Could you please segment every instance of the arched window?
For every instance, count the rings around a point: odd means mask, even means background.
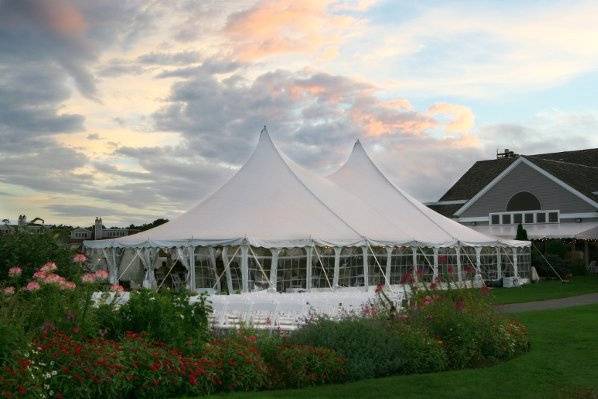
[[[528,192],[520,192],[511,197],[507,205],[506,211],[518,211],[539,210],[541,209],[541,205],[538,199],[532,194]]]

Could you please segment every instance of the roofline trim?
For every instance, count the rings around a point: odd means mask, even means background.
[[[424,202],[424,205],[428,206],[435,205],[461,205],[467,203],[468,199],[463,199],[465,200],[454,200],[438,201]]]
[[[563,188],[594,207],[598,209],[598,203],[580,192],[556,177],[523,156],[520,156],[517,160],[510,165],[466,203],[454,213],[455,216],[459,216],[476,202],[507,175],[517,166],[522,163],[524,163],[551,180]]]

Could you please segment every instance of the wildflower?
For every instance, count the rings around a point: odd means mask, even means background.
[[[428,305],[432,304],[434,300],[433,299],[430,295],[426,295],[423,300],[423,304],[427,306]]]
[[[108,271],[101,269],[100,269],[95,272],[95,277],[99,280],[104,280],[108,279],[109,274]]]
[[[81,281],[85,283],[91,283],[95,282],[96,278],[96,274],[94,273],[86,273],[81,277]]]
[[[486,286],[484,286],[480,288],[480,291],[482,295],[487,295],[491,292],[491,288]]]
[[[376,286],[375,291],[375,293],[380,293],[384,288],[384,284],[380,283]]]
[[[110,291],[118,293],[121,293],[125,291],[123,286],[122,286],[118,284],[114,284],[110,286]]]
[[[17,277],[21,275],[22,273],[22,269],[18,266],[13,266],[15,267],[11,267],[8,271],[8,276],[11,277]]]
[[[15,288],[11,286],[10,286],[2,289],[3,294],[7,295],[11,295],[15,293]]]
[[[40,289],[40,284],[34,281],[31,281],[26,285],[25,290],[26,290],[31,292]]]
[[[87,258],[84,254],[80,253],[77,253],[73,258],[73,262],[78,263],[84,263],[87,259]]]
[[[60,282],[59,286],[61,289],[68,290],[74,289],[76,288],[76,284],[73,282],[69,281],[65,281],[61,283]]]
[[[55,270],[57,270],[57,265],[53,262],[47,262],[38,270],[46,273],[51,272]]]

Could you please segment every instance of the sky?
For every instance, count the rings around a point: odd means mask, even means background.
[[[346,160],[357,137],[378,165],[397,184],[424,202],[436,200],[477,160],[494,158],[498,148],[528,154],[598,147],[598,3],[567,1],[474,1],[291,0],[229,1],[74,0],[0,0],[0,218],[15,222],[20,213],[56,224],[89,225],[100,215],[106,225],[125,225],[178,216],[222,185],[248,159],[265,124],[275,144],[293,160],[323,176],[332,172]]]

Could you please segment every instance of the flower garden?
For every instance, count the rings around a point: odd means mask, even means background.
[[[238,331],[213,331],[209,325],[210,305],[204,296],[199,302],[191,303],[187,292],[141,290],[131,293],[128,303],[118,306],[114,302],[97,305],[92,299],[92,293],[98,291],[122,293],[122,286],[108,284],[106,270],[87,270],[85,255],[78,254],[60,258],[62,262],[45,261],[37,265],[12,263],[0,271],[0,397],[59,397],[70,398],[173,397],[187,395],[204,395],[220,392],[296,388],[353,381],[374,377],[480,367],[507,360],[528,350],[529,345],[526,327],[520,323],[496,312],[487,289],[453,290],[439,291],[433,284],[418,287],[408,303],[398,306],[387,297],[383,286],[379,286],[377,299],[363,307],[361,312],[347,314],[337,321],[314,315],[303,326],[294,332],[256,331],[249,326]]]

